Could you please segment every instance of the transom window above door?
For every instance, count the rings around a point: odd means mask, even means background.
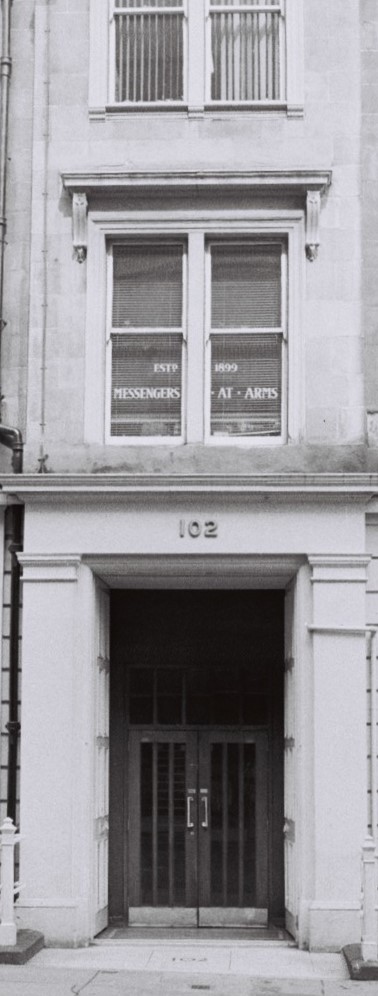
[[[91,67],[90,102],[95,110],[101,102],[110,109],[129,110],[140,108],[160,110],[179,109],[198,110],[211,107],[240,108],[288,108],[292,104],[295,114],[303,103],[300,79],[302,68],[302,0],[110,0],[107,96],[100,100],[100,92],[105,86],[106,62],[96,32],[103,40],[105,24],[101,20],[106,3],[102,0],[91,0]]]
[[[190,441],[218,443],[244,441],[280,442],[285,438],[287,365],[286,243],[282,238],[210,237],[197,232],[185,238],[132,240],[109,246],[111,312],[109,316],[107,435],[109,442],[139,442]]]

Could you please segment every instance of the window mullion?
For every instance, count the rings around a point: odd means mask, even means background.
[[[204,233],[199,231],[189,233],[188,246],[188,287],[187,336],[188,340],[187,365],[187,443],[203,442],[204,424],[204,336],[203,332],[204,324],[205,290],[204,245]]]
[[[188,64],[187,68],[188,78],[188,111],[193,114],[203,113],[205,100],[205,0],[188,0],[187,6],[188,28],[188,43],[187,47],[188,57]]]

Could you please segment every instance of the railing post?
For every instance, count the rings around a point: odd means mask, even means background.
[[[376,961],[378,948],[376,898],[377,887],[376,876],[376,851],[374,838],[369,836],[364,840],[362,863],[362,883],[363,899],[362,908],[363,914],[362,921],[362,941],[361,950],[363,961]]]
[[[17,942],[17,932],[14,913],[14,850],[18,837],[16,839],[16,828],[10,818],[6,818],[1,827],[1,906],[0,939],[0,946],[14,946]]]

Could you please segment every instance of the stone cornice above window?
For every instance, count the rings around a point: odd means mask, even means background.
[[[302,169],[281,170],[275,169],[245,170],[132,171],[119,167],[98,167],[92,170],[73,169],[62,172],[63,187],[73,196],[73,243],[76,257],[81,263],[86,257],[86,224],[87,198],[94,196],[104,198],[116,194],[128,193],[135,190],[152,192],[167,191],[181,193],[185,191],[220,191],[226,189],[236,193],[240,191],[277,195],[284,197],[296,197],[302,201],[306,217],[306,255],[311,262],[316,258],[320,240],[319,229],[321,198],[332,181],[332,173],[328,170],[316,169],[312,170]]]

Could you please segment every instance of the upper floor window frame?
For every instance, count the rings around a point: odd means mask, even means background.
[[[185,443],[215,446],[275,446],[297,441],[304,431],[302,306],[304,276],[303,265],[303,212],[284,209],[264,212],[251,210],[233,213],[220,211],[190,212],[184,223],[180,210],[167,217],[165,212],[152,210],[139,217],[135,211],[120,212],[116,219],[113,212],[94,211],[89,214],[88,248],[85,419],[85,439],[88,444],[135,446],[163,444],[170,447]],[[209,282],[209,267],[208,246],[220,243],[246,241],[282,243],[287,261],[286,277],[283,286],[285,305],[282,380],[282,433],[270,438],[265,436],[241,437],[212,434],[209,419],[210,396],[209,371],[209,315],[204,294]],[[181,243],[187,247],[183,256],[191,261],[184,279],[186,316],[183,323],[183,384],[182,433],[175,437],[116,438],[109,433],[110,416],[112,277],[112,245],[128,242],[159,242],[163,239]],[[206,315],[205,324],[200,334],[193,334],[189,352],[187,346],[190,328],[195,329]],[[202,385],[198,383],[198,372],[203,369]]]
[[[91,117],[104,117],[107,113],[152,112],[173,112],[197,116],[214,111],[222,113],[268,110],[286,112],[288,116],[302,116],[304,101],[303,0],[270,0],[264,5],[262,0],[241,3],[211,0],[180,0],[172,7],[173,0],[166,7],[139,3],[123,9],[119,0],[90,0],[90,43],[89,110]],[[182,21],[182,38],[180,52],[182,78],[161,100],[164,87],[157,83],[157,58],[152,66],[156,81],[151,83],[152,69],[148,69],[141,47],[134,63],[132,85],[123,79],[122,88],[116,78],[116,39],[118,22],[144,17],[156,26],[163,17],[175,24],[176,36]],[[245,63],[242,84],[240,72],[234,82],[232,64],[238,51],[238,32],[234,26],[236,18],[260,19],[269,16],[270,7],[279,25],[279,59],[277,54],[278,35],[263,57],[268,62],[277,59],[275,93],[264,84],[265,92],[256,99],[249,99],[257,92],[258,82],[250,82],[251,66]],[[215,50],[212,46],[212,26],[216,20],[221,27],[221,40],[218,44],[218,93],[212,92],[212,72]],[[145,86],[137,85],[136,77],[141,74],[144,61]],[[267,77],[264,66],[260,73]],[[175,73],[178,69],[176,52]],[[272,44],[277,50],[274,56]]]

